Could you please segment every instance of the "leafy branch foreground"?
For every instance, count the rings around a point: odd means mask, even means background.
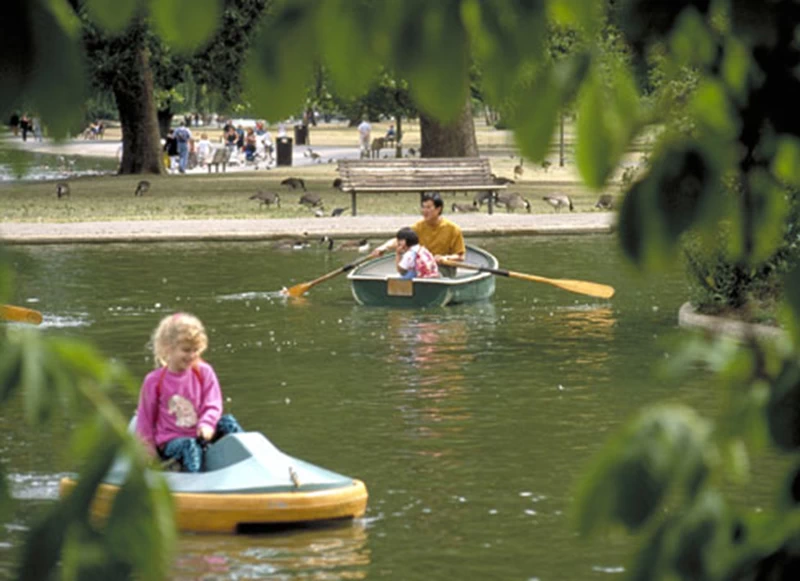
[[[109,398],[111,389],[122,387],[135,392],[136,386],[125,369],[117,363],[107,361],[92,347],[74,340],[43,336],[36,331],[8,328],[0,340],[0,403],[4,404],[18,392],[23,397],[26,423],[35,428],[51,424],[53,416],[63,413],[75,425],[70,443],[72,453],[80,467],[77,486],[71,494],[52,505],[26,536],[18,572],[18,579],[36,581],[53,578],[60,561],[61,577],[65,579],[119,579],[128,578],[159,579],[167,577],[176,538],[171,497],[163,479],[146,480],[144,470],[150,461],[144,449],[127,430],[127,421]],[[116,498],[110,516],[105,523],[92,522],[89,509],[97,488],[116,457],[133,467]],[[0,465],[0,517],[9,518],[11,501],[4,465]]]
[[[652,153],[648,172],[630,186],[619,214],[619,238],[626,255],[643,270],[659,268],[678,254],[682,237],[695,228],[713,238],[721,222],[731,223],[732,259],[748,265],[760,264],[775,252],[789,215],[784,189],[800,186],[800,125],[796,111],[800,90],[796,69],[800,56],[796,35],[800,6],[795,0],[774,0],[764,3],[725,0],[676,0],[671,2],[556,0],[517,2],[498,0],[389,0],[378,2],[287,0],[273,4],[245,67],[247,97],[264,117],[291,115],[304,98],[316,68],[324,65],[341,91],[357,94],[368,88],[379,68],[389,68],[408,81],[412,97],[421,110],[444,121],[456,119],[468,98],[470,67],[478,62],[488,103],[509,106],[509,121],[525,158],[539,163],[548,149],[560,111],[573,107],[578,113],[576,164],[588,187],[603,188],[632,139],[650,124],[669,122],[673,101],[651,108],[643,108],[638,80],[660,53],[667,79],[687,69],[695,70],[697,83],[681,109],[693,122],[689,131],[665,131]],[[786,275],[786,322],[793,342],[779,345],[690,344],[692,357],[679,358],[683,367],[702,361],[717,371],[726,390],[726,407],[715,421],[704,420],[686,408],[656,408],[648,411],[603,452],[581,488],[578,521],[586,533],[617,522],[646,537],[629,573],[639,579],[779,579],[800,577],[800,514],[796,505],[800,459],[800,272],[794,270]],[[1,54],[0,112],[26,99],[62,134],[81,103],[81,60],[74,14],[65,0],[17,0],[0,24],[31,42]],[[774,483],[773,504],[762,514],[732,504],[719,484],[728,473],[745,475],[744,458],[767,447],[785,453],[792,466],[783,482]],[[190,15],[214,13],[215,0],[202,0],[207,10],[181,10],[184,0],[160,0],[149,13],[165,39],[180,37],[199,44],[208,22]],[[67,572],[96,564],[101,540],[79,512],[73,528],[56,528],[45,546],[54,550],[67,538]],[[581,32],[586,41],[557,62],[546,55],[546,29],[551,23]],[[88,0],[95,21],[117,31],[133,18],[144,18],[137,0],[121,0],[118,11],[102,10],[103,0]],[[120,545],[108,548],[117,570],[147,570],[139,555],[164,545]],[[619,30],[630,52],[610,61],[601,46],[611,30]],[[40,389],[52,379],[22,366],[31,379],[28,389]],[[732,178],[742,188],[729,197],[722,184]],[[47,369],[39,348],[31,345],[37,366]],[[96,459],[109,459],[100,447]],[[82,542],[93,550],[76,551]],[[108,530],[109,537],[126,533]],[[176,42],[176,50],[191,48]]]

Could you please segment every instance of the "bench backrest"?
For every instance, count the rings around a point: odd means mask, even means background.
[[[373,160],[363,160],[347,159],[338,161],[338,169],[342,182],[341,191],[409,191],[462,189],[504,189],[494,184],[489,160],[479,158],[435,158],[405,159]]]

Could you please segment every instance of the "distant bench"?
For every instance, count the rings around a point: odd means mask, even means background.
[[[208,163],[208,172],[211,173],[212,165],[215,167],[215,172],[219,174],[219,166],[221,163],[224,172],[226,172],[226,167],[230,159],[232,149],[225,146],[221,146],[215,150],[212,159]]]
[[[417,192],[421,195],[428,191],[451,192],[485,191],[494,192],[505,189],[506,185],[499,185],[495,183],[488,160],[479,158],[422,158],[415,159],[360,160],[348,159],[338,161],[338,170],[342,181],[340,189],[351,194],[353,216],[357,215],[356,197],[358,193],[390,193]],[[489,213],[493,213],[493,199],[489,196]]]

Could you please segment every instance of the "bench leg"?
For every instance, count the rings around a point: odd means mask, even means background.
[[[356,216],[357,214],[356,199],[356,192],[351,192],[351,210],[352,216]]]
[[[491,195],[488,199],[488,214],[493,214],[493,195]],[[494,194],[494,192],[491,193]]]

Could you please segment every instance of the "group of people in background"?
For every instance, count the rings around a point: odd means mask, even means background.
[[[9,117],[8,125],[15,138],[21,134],[23,141],[27,141],[28,133],[33,133],[34,137],[37,141],[42,141],[43,135],[41,123],[39,118],[35,116],[31,117],[26,113],[20,114],[16,112]]]
[[[256,122],[255,127],[250,127],[245,130],[242,125],[234,126],[230,119],[223,127],[223,134],[225,141],[227,147],[238,153],[242,153],[245,157],[245,161],[252,162],[259,158],[263,159],[269,162],[273,159],[274,146],[271,134],[267,128],[265,121],[261,120]]]
[[[197,166],[204,167],[213,160],[216,149],[205,132],[201,132],[199,141],[195,138],[184,119],[177,128],[171,129],[165,139],[163,150],[167,169],[182,173]],[[265,121],[258,121],[254,127],[245,128],[241,125],[234,125],[232,120],[227,120],[222,129],[222,146],[228,148],[232,157],[242,155],[247,163],[262,160],[270,164],[273,160],[274,146],[271,134],[267,128]]]

